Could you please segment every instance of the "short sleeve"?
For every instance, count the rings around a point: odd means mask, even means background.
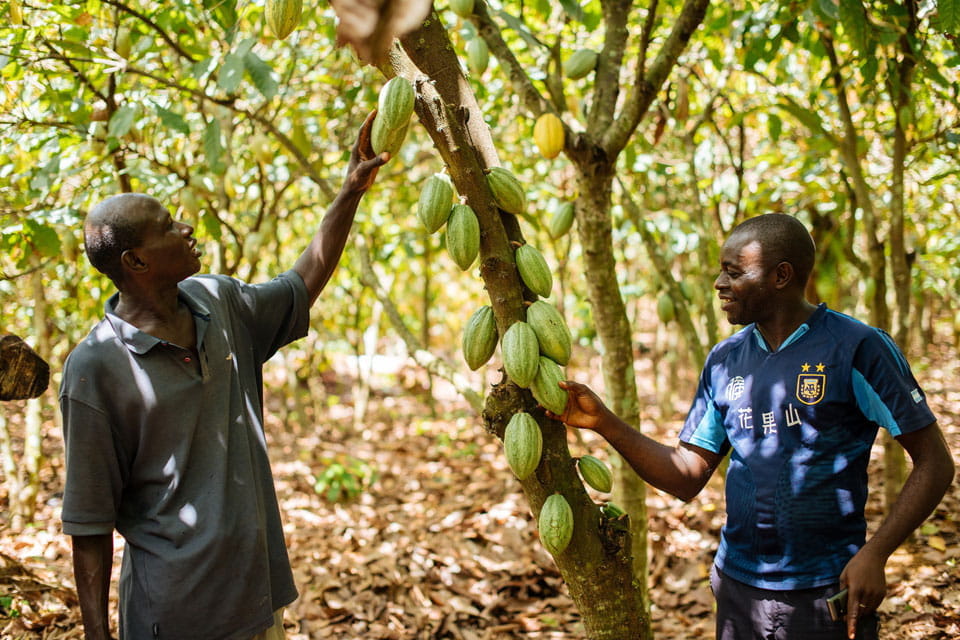
[[[936,418],[927,404],[925,395],[914,377],[906,360],[890,336],[881,330],[875,330],[861,342],[854,354],[852,380],[854,394],[859,408],[865,417],[886,429],[894,436],[915,431],[932,424]]]
[[[63,395],[61,401],[64,429],[66,476],[62,511],[63,531],[69,535],[86,535],[109,534],[113,530],[122,493],[125,476],[112,430],[105,414],[85,403]]]
[[[309,327],[309,301],[305,285],[299,274],[291,270],[265,283],[240,285],[240,301],[246,309],[252,341],[258,350],[261,362],[266,362],[280,348],[307,335]]]
[[[708,364],[701,373],[696,395],[687,416],[680,435],[680,441],[694,445],[718,454],[724,454],[731,447],[723,425],[723,418],[714,400],[709,374],[709,358]]]

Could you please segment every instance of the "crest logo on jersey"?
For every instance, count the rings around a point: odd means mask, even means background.
[[[797,378],[796,397],[802,403],[808,405],[813,405],[818,403],[823,399],[825,394],[826,378],[825,370],[826,366],[822,363],[815,364],[815,372],[811,372],[812,365],[805,363],[801,366],[801,372]]]
[[[741,376],[737,376],[730,379],[726,388],[726,396],[728,401],[733,402],[740,398],[745,393],[745,379]]]

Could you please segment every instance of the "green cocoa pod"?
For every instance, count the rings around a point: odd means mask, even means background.
[[[417,211],[417,216],[423,226],[431,233],[438,231],[447,221],[449,216],[454,193],[452,186],[448,178],[441,174],[433,174],[426,182],[419,196]]]
[[[675,309],[673,301],[668,293],[664,293],[659,296],[657,303],[657,314],[660,321],[665,324],[671,322],[675,317]]]
[[[473,14],[474,6],[474,0],[450,0],[449,7],[456,15],[462,18],[468,18]]]
[[[391,156],[395,155],[399,150],[403,143],[409,129],[409,121],[399,128],[391,129],[387,125],[385,120],[380,118],[378,114],[375,118],[374,122],[371,128],[371,146],[375,154],[379,154],[384,151],[389,152]]]
[[[514,323],[505,331],[501,343],[504,368],[507,374],[513,382],[522,388],[528,388],[536,377],[540,363],[539,346],[536,335],[527,322],[518,321]]]
[[[564,379],[562,368],[556,362],[545,356],[540,356],[536,373],[530,387],[534,398],[545,408],[558,415],[563,414],[567,403],[567,394],[565,390],[559,387],[558,383]]]
[[[605,502],[600,508],[603,515],[610,519],[618,519],[626,514],[624,510],[612,502]]]
[[[448,253],[461,270],[467,270],[474,262],[479,252],[480,240],[480,229],[478,220],[472,208],[464,204],[455,204],[452,208],[447,222],[446,241]]]
[[[539,464],[542,452],[542,436],[539,426],[534,418],[525,412],[518,412],[512,416],[504,432],[504,451],[509,465],[519,480],[524,480],[536,469]]]
[[[378,100],[378,112],[376,117],[384,119],[384,126],[391,130],[401,128],[407,125],[414,110],[415,94],[412,84],[405,78],[401,76],[396,76],[388,81],[381,89]]]
[[[567,233],[572,226],[574,219],[574,205],[570,202],[562,202],[552,216],[548,227],[548,231],[551,238],[558,239]]]
[[[498,340],[498,336],[494,314],[491,306],[485,305],[472,314],[465,327],[462,339],[462,351],[466,362],[471,370],[476,370],[490,360],[495,350]]]
[[[574,525],[574,521],[572,509],[564,497],[558,492],[548,497],[542,506],[538,521],[541,542],[548,551],[555,556],[563,552],[571,541]]]
[[[533,330],[537,337],[541,353],[561,365],[567,365],[571,356],[572,344],[570,331],[558,310],[552,305],[539,299],[527,308],[526,320]]]
[[[277,38],[284,39],[298,26],[302,11],[302,0],[267,0],[265,4],[264,12],[267,25]]]
[[[526,195],[519,181],[507,170],[500,167],[494,167],[486,171],[486,179],[495,201],[499,208],[515,215],[521,215],[526,209]]]
[[[610,492],[612,488],[613,479],[611,471],[602,461],[595,457],[590,455],[584,455],[578,459],[578,468],[583,479],[588,485],[598,491],[606,493]]]
[[[566,77],[574,80],[583,78],[593,71],[597,64],[598,56],[597,52],[589,49],[580,49],[569,56],[563,64],[563,72]]]
[[[486,69],[489,63],[489,49],[487,44],[480,36],[472,38],[468,41],[465,48],[467,56],[467,65],[471,72],[477,75],[482,74]]]
[[[515,259],[521,279],[526,286],[538,296],[547,297],[551,295],[553,281],[551,272],[542,254],[532,245],[524,244],[517,248],[515,255]]]

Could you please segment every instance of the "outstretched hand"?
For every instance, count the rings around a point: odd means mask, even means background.
[[[599,397],[586,385],[572,381],[560,381],[559,386],[567,392],[567,403],[563,414],[556,414],[547,410],[547,415],[553,419],[557,419],[570,426],[580,428],[595,430],[609,411]]]
[[[384,165],[391,157],[389,153],[385,151],[379,154],[374,153],[371,143],[371,133],[373,122],[378,110],[374,109],[367,117],[361,127],[356,141],[352,149],[347,169],[346,178],[343,190],[361,194],[371,187],[380,167]]]

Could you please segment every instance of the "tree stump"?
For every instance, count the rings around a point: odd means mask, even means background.
[[[0,400],[4,401],[28,399],[38,397],[47,389],[49,381],[49,365],[18,336],[8,334],[0,337]]]

